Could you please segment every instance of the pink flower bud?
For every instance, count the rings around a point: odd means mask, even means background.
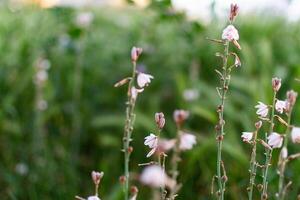
[[[281,86],[281,79],[276,77],[274,78],[272,78],[272,86],[274,91],[277,92],[278,92]]]
[[[174,121],[175,121],[178,126],[179,124],[179,126],[183,124],[186,119],[188,118],[189,114],[189,112],[184,110],[175,110],[173,115]]]
[[[286,109],[288,113],[291,112],[292,107],[294,106],[297,98],[297,92],[296,92],[292,90],[291,90],[287,92],[287,101],[286,99],[287,103],[287,107]]]
[[[95,185],[99,185],[100,182],[102,177],[103,177],[104,173],[102,172],[92,171],[91,175],[92,177],[92,179]]]
[[[131,51],[131,58],[133,62],[136,62],[141,54],[142,52],[142,48],[137,47],[133,47]]]
[[[155,121],[157,125],[158,128],[161,129],[164,127],[165,123],[165,118],[163,113],[161,111],[160,113],[156,113],[155,116]]]
[[[239,8],[237,4],[231,4],[230,11],[229,20],[231,21],[235,20],[234,19],[238,14]]]
[[[255,126],[257,130],[261,128],[262,124],[262,121],[259,121],[255,123]]]

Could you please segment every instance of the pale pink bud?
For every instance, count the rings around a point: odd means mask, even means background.
[[[229,20],[231,21],[235,20],[234,19],[238,14],[239,8],[237,4],[231,4],[230,11]]]
[[[99,185],[100,182],[104,174],[103,172],[92,171],[91,176],[93,181],[95,185]]]
[[[257,130],[261,128],[262,124],[262,121],[261,120],[257,122],[256,121],[255,126]]]
[[[165,123],[165,118],[163,113],[161,111],[160,113],[156,113],[155,116],[155,121],[157,125],[158,128],[161,129],[164,127]]]
[[[268,139],[268,144],[273,148],[280,148],[282,146],[283,140],[283,136],[275,132],[274,132],[270,134],[267,139]]]
[[[297,98],[297,92],[296,92],[292,90],[291,90],[287,92],[287,103],[288,101],[287,106],[287,112],[291,112],[292,107],[294,106]]]
[[[133,62],[136,62],[141,54],[142,52],[142,48],[137,47],[133,47],[131,51],[131,58]]]
[[[276,77],[274,78],[272,78],[272,87],[275,92],[278,92],[281,86],[281,79]]]
[[[239,40],[239,34],[237,29],[232,25],[228,25],[223,31],[222,35],[222,39],[225,40],[231,41],[235,40],[235,41]]]
[[[298,127],[293,127],[292,129],[291,136],[293,143],[300,143],[300,128]]]
[[[189,112],[184,110],[175,110],[173,114],[174,121],[175,121],[178,126],[179,124],[179,126],[183,124],[186,119],[188,118],[189,114]]]

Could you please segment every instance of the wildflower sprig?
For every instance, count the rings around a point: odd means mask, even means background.
[[[91,173],[91,177],[95,186],[95,192],[93,196],[90,196],[86,199],[79,196],[75,196],[75,199],[82,200],[101,200],[98,193],[99,187],[102,179],[104,175],[104,173],[102,172],[92,171]]]
[[[196,142],[196,137],[192,134],[183,131],[182,126],[190,114],[184,110],[176,110],[174,113],[174,120],[177,126],[177,134],[175,139],[163,139],[161,136],[161,131],[165,124],[165,119],[163,113],[155,113],[155,120],[158,129],[157,134],[152,133],[145,137],[145,141],[144,144],[150,148],[150,150],[146,157],[150,157],[153,155],[157,155],[157,161],[151,161],[147,163],[140,164],[139,166],[147,166],[143,171],[140,179],[142,183],[150,186],[156,188],[160,188],[160,200],[173,200],[177,197],[177,193],[181,187],[181,184],[177,182],[177,178],[179,174],[178,167],[178,163],[181,159],[179,154],[183,151],[191,149]],[[168,176],[165,168],[166,164],[167,151],[173,151],[171,161],[171,165],[170,176]]]
[[[126,108],[126,117],[124,131],[123,141],[124,163],[124,176],[120,177],[120,181],[124,184],[124,200],[128,200],[129,196],[130,185],[129,181],[130,181],[130,172],[129,168],[130,156],[133,151],[133,148],[130,144],[132,140],[132,133],[134,128],[135,116],[134,112],[137,98],[139,93],[143,92],[145,87],[150,83],[153,76],[148,74],[142,73],[137,71],[137,62],[139,58],[142,53],[142,49],[137,47],[133,47],[131,51],[132,73],[131,77],[127,77],[121,80],[114,85],[115,87],[119,87],[125,84],[128,84]]]
[[[229,24],[223,31],[222,36],[222,40],[210,40],[212,41],[224,45],[224,53],[217,53],[216,56],[221,57],[223,62],[222,71],[215,70],[220,80],[220,87],[217,87],[217,92],[219,96],[221,102],[217,109],[218,115],[218,122],[216,126],[217,154],[217,165],[216,176],[213,177],[213,180],[217,180],[218,189],[216,193],[218,199],[222,200],[224,199],[224,195],[227,179],[226,171],[224,165],[222,158],[222,149],[225,132],[224,133],[224,128],[225,122],[224,117],[225,101],[227,92],[229,88],[231,76],[231,72],[233,68],[241,66],[241,62],[237,54],[233,52],[229,52],[229,48],[231,43],[235,45],[238,49],[242,49],[238,42],[239,38],[238,30],[232,25],[236,16],[237,16],[239,8],[236,4],[232,4],[230,10],[229,20]],[[229,65],[228,62],[230,56],[234,56],[235,61],[233,65]]]

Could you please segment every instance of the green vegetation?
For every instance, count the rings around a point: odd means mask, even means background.
[[[0,14],[0,183],[0,199],[28,199],[32,200],[71,199],[78,194],[87,196],[93,192],[93,184],[90,178],[91,170],[100,170],[106,172],[99,192],[103,200],[117,200],[123,193],[118,180],[123,171],[122,139],[125,115],[126,87],[116,89],[112,86],[126,74],[131,74],[130,50],[133,45],[142,47],[144,51],[137,66],[156,77],[151,84],[139,98],[136,106],[137,120],[132,143],[135,150],[131,158],[131,169],[136,172],[142,171],[138,164],[147,162],[146,156],[147,149],[143,144],[143,139],[151,130],[155,130],[154,112],[164,112],[166,117],[166,127],[163,133],[166,137],[175,137],[176,128],[172,118],[173,110],[180,108],[189,110],[191,115],[186,128],[195,132],[198,138],[198,144],[193,150],[185,153],[184,160],[180,163],[181,175],[179,179],[184,185],[178,199],[210,199],[210,182],[215,173],[216,147],[214,127],[217,119],[215,109],[219,101],[215,89],[218,84],[214,69],[222,63],[214,54],[224,48],[205,39],[206,37],[219,38],[224,25],[215,20],[209,25],[187,21],[183,14],[171,12],[167,9],[154,7],[144,10],[129,8],[122,10],[107,8],[91,10],[96,15],[89,30],[81,30],[73,23],[78,11],[67,8],[55,8],[47,10],[39,10],[31,8],[16,9],[12,10],[2,6]],[[294,80],[300,76],[300,26],[275,17],[242,16],[237,19],[236,26],[240,32],[240,43],[243,49],[240,53],[242,67],[237,70],[231,80],[230,94],[225,113],[226,117],[224,150],[223,154],[229,179],[226,194],[227,199],[246,199],[249,173],[250,146],[243,144],[240,138],[241,132],[252,130],[256,119],[254,106],[258,100],[270,101],[272,97],[271,78],[277,76],[283,79],[282,92],[290,88],[300,92],[300,83]],[[34,82],[35,67],[39,58],[48,59],[51,65],[43,94],[48,103],[48,108],[41,112],[35,108],[36,90]],[[289,193],[289,199],[295,199],[300,190],[300,160],[288,164],[287,177],[293,179],[293,184]],[[274,194],[277,190],[278,177],[274,166],[270,168],[269,191]],[[183,94],[186,89],[194,89],[199,91],[199,98],[191,101],[184,100]],[[148,200],[150,190],[146,187],[140,186],[139,199]],[[293,124],[300,125],[300,105],[296,104]],[[300,151],[300,146],[290,144],[291,152]],[[275,149],[273,162],[275,167],[279,151]],[[285,94],[279,92],[279,97],[284,98]],[[24,165],[28,167],[28,172],[24,171]],[[258,159],[262,162],[263,154]]]

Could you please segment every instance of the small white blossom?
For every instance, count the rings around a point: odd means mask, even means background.
[[[282,135],[279,134],[275,132],[274,132],[270,134],[267,139],[268,139],[268,145],[272,147],[273,148],[279,148],[281,147],[283,142],[283,138]]]
[[[286,101],[278,100],[277,100],[275,105],[275,109],[278,110],[276,111],[282,114],[285,109],[286,111],[287,106],[287,102]]]
[[[164,186],[165,182],[168,178],[161,167],[157,165],[153,165],[146,167],[143,171],[141,175],[140,180],[143,184],[148,185],[154,187],[159,187]]]
[[[242,136],[241,137],[243,140],[243,142],[250,142],[252,140],[253,136],[253,132],[242,132]]]
[[[137,89],[137,88],[133,86],[130,91],[131,91],[131,96],[133,100],[137,100],[136,99],[138,95],[138,93],[144,92],[142,91],[145,89]]]
[[[176,143],[176,140],[174,139],[169,140],[163,139],[159,139],[158,144],[158,151],[160,152],[164,152],[168,151],[174,147]]]
[[[93,13],[89,12],[81,12],[83,13],[79,13],[76,17],[76,24],[80,27],[85,28],[89,26],[92,22],[94,18],[94,17]]]
[[[235,40],[235,41],[239,40],[239,34],[237,29],[232,25],[228,25],[223,31],[222,35],[222,39],[225,40],[231,41]]]
[[[148,86],[149,83],[150,85],[151,79],[155,78],[152,76],[153,75],[143,73],[138,73],[137,80],[138,86],[142,88],[146,86]]]
[[[187,150],[192,149],[193,145],[197,144],[196,143],[196,137],[194,135],[187,133],[183,133],[182,135],[181,133],[180,140],[179,148],[182,150]]]
[[[260,103],[254,107],[258,109],[257,110],[256,114],[260,115],[262,117],[266,117],[268,114],[268,109],[269,111],[268,106],[261,102],[257,102]]]
[[[89,200],[100,200],[100,198],[96,196],[90,196],[86,199]]]
[[[145,138],[144,145],[149,146],[147,147],[151,148],[151,150],[147,155],[147,157],[149,157],[154,154],[158,146],[158,137],[155,135],[151,133],[150,134],[150,135],[146,137]]]
[[[293,127],[291,134],[292,139],[293,143],[300,143],[300,128],[298,127]]]
[[[288,157],[288,151],[286,147],[283,147],[280,153],[280,158],[285,159]]]

